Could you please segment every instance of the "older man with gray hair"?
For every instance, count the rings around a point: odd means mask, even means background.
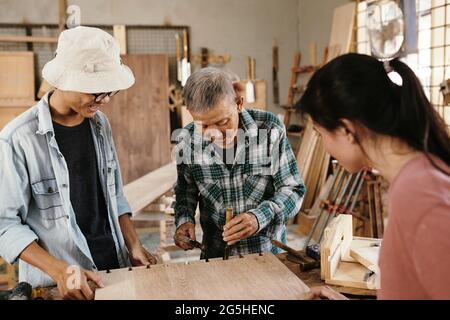
[[[177,229],[175,235],[176,244],[186,250],[193,249],[191,240],[195,240],[195,214],[198,203],[200,211],[200,220],[203,231],[202,259],[225,256],[226,248],[231,248],[230,255],[270,252],[278,253],[279,249],[271,245],[271,238],[286,243],[286,224],[289,219],[298,213],[305,191],[305,187],[299,173],[296,161],[286,135],[285,127],[276,116],[268,112],[243,109],[243,98],[235,92],[232,79],[228,73],[214,68],[204,68],[192,74],[187,81],[183,93],[186,105],[194,120],[177,135],[177,164],[178,178],[175,190],[176,194],[175,216]],[[226,220],[226,210],[236,213],[230,221]]]

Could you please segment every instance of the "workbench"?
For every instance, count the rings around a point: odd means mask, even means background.
[[[325,285],[324,281],[321,280],[320,275],[320,267],[306,272],[301,272],[298,264],[297,264],[286,259],[287,253],[277,254],[278,259],[286,266],[300,279],[309,287],[320,286]],[[370,290],[335,286],[329,286],[337,291],[345,295],[351,299],[375,299],[375,292]],[[34,298],[48,300],[57,300],[61,299],[57,287],[48,287],[42,288],[34,289],[33,296]]]

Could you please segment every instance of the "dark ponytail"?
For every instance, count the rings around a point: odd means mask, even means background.
[[[399,107],[400,117],[414,117],[414,124],[417,125],[417,142],[420,143],[420,147],[415,149],[423,151],[433,165],[441,171],[443,170],[436,164],[429,155],[433,154],[443,160],[446,164],[450,166],[450,140],[444,119],[437,113],[435,109],[428,100],[426,96],[419,80],[411,69],[404,63],[397,59],[389,62],[395,72],[402,77],[403,81],[401,93],[401,102]],[[410,144],[416,141],[410,141]]]
[[[401,76],[403,82],[401,86],[391,81],[382,62],[370,56],[357,54],[347,54],[333,60],[315,73],[308,84],[307,89],[297,105],[301,111],[310,115],[315,122],[331,132],[342,125],[341,119],[346,119],[358,122],[373,132],[401,139],[414,149],[423,152],[435,167],[446,174],[450,174],[436,164],[430,156],[435,155],[450,167],[450,138],[444,121],[439,115],[428,100],[418,79],[412,70],[405,64],[397,59],[393,60],[389,63],[390,67]]]

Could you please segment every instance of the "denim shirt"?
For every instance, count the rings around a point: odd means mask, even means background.
[[[76,265],[89,270],[97,270],[86,240],[78,225],[70,200],[69,174],[66,162],[58,147],[54,134],[47,93],[37,104],[8,124],[0,133],[0,254],[8,263],[13,263],[27,246],[36,240],[40,246],[57,258],[65,261],[70,265]],[[109,220],[120,267],[130,266],[129,258],[119,223],[119,216],[132,212],[123,193],[122,180],[116,152],[109,123],[104,113],[98,112],[90,121],[98,165],[102,189],[107,207]],[[39,269],[19,259],[19,281],[26,281],[34,287],[54,285],[54,281],[46,274]]]

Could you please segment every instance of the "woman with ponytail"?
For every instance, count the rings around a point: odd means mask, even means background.
[[[389,218],[380,253],[381,288],[378,293],[379,299],[450,299],[450,137],[444,122],[427,99],[419,80],[408,66],[397,59],[384,63],[372,57],[358,54],[348,54],[339,57],[318,70],[311,79],[306,91],[296,107],[310,116],[317,131],[321,134],[326,150],[350,172],[356,172],[367,166],[375,168],[390,182],[388,201]],[[344,298],[327,287],[311,289],[315,296],[337,299]],[[390,72],[397,72],[402,83],[394,83],[390,77]]]

